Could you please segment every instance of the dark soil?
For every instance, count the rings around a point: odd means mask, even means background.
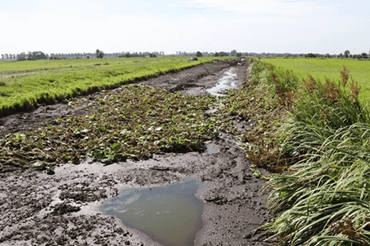
[[[197,235],[194,245],[269,245],[263,240],[267,238],[266,233],[256,229],[267,221],[265,205],[266,195],[259,193],[264,181],[254,177],[250,169],[250,163],[246,158],[244,152],[236,145],[236,141],[229,135],[222,133],[219,139],[207,144],[208,147],[214,150],[209,153],[192,152],[188,153],[167,153],[157,154],[151,159],[143,161],[131,161],[106,165],[87,160],[78,165],[70,164],[59,165],[53,172],[39,171],[9,165],[5,165],[0,171],[0,245],[159,245],[142,233],[124,226],[120,220],[102,215],[97,208],[106,199],[117,195],[120,190],[126,187],[148,187],[172,183],[180,180],[186,176],[200,179],[207,184],[207,188],[199,196],[205,203],[202,219],[205,226]],[[223,61],[201,65],[176,73],[171,73],[142,82],[150,85],[162,87],[172,92],[178,91],[185,94],[206,95],[205,89],[214,85],[225,71],[235,66],[239,86],[245,79],[247,62],[239,60]],[[81,106],[72,109],[66,104],[58,104],[41,106],[33,112],[16,114],[0,118],[0,138],[4,137],[6,133],[30,130],[45,124],[44,122],[61,116],[84,114],[92,109],[88,106],[89,96],[85,96]]]

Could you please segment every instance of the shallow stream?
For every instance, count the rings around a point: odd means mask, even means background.
[[[225,91],[229,89],[237,89],[236,80],[237,75],[235,72],[235,68],[231,68],[231,69],[225,72],[223,76],[217,83],[214,87],[206,89],[206,91],[212,95],[217,96],[226,96],[222,93]]]

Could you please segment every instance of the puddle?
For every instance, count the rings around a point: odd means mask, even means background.
[[[195,236],[198,231],[202,229],[203,225],[201,218],[204,205],[203,201],[197,198],[196,194],[198,190],[204,188],[200,181],[193,179],[186,179],[180,182],[165,186],[146,188],[131,188],[122,190],[118,196],[107,200],[102,205],[100,209],[104,214],[117,217],[127,226],[143,232],[153,240],[165,246],[189,246],[194,244]]]
[[[217,96],[225,96],[222,92],[229,89],[237,89],[236,82],[236,80],[235,80],[237,76],[234,72],[234,70],[236,69],[232,68],[231,69],[225,72],[224,75],[217,83],[214,87],[205,90],[212,95]]]
[[[220,146],[216,145],[217,144],[209,143],[211,144],[207,144],[206,147],[205,153],[212,154],[220,152]]]

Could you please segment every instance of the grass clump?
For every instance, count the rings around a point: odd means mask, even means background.
[[[279,237],[279,245],[370,245],[370,189],[370,147],[369,143],[370,131],[369,106],[360,102],[359,97],[360,89],[357,82],[352,79],[346,67],[341,70],[341,80],[327,79],[323,82],[310,76],[302,82],[299,77],[295,77],[291,71],[288,72],[265,63],[255,62],[256,66],[264,66],[264,69],[259,69],[260,75],[265,73],[264,80],[259,80],[261,84],[271,85],[271,94],[279,98],[278,102],[287,112],[284,122],[279,128],[275,136],[278,152],[277,159],[287,160],[285,171],[279,174],[272,174],[264,189],[270,191],[268,202],[270,210],[275,214],[275,218],[263,227],[272,231],[273,236]]]

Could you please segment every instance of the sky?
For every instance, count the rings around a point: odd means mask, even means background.
[[[162,51],[166,54],[174,54],[178,51],[194,52],[199,51],[215,52],[236,50],[240,52],[273,53],[305,53],[338,54],[348,50],[351,54],[370,53],[370,0],[340,0],[62,0],[0,0],[0,54],[15,54],[31,51],[42,51],[46,53],[94,53],[97,48],[107,53],[118,52]]]

